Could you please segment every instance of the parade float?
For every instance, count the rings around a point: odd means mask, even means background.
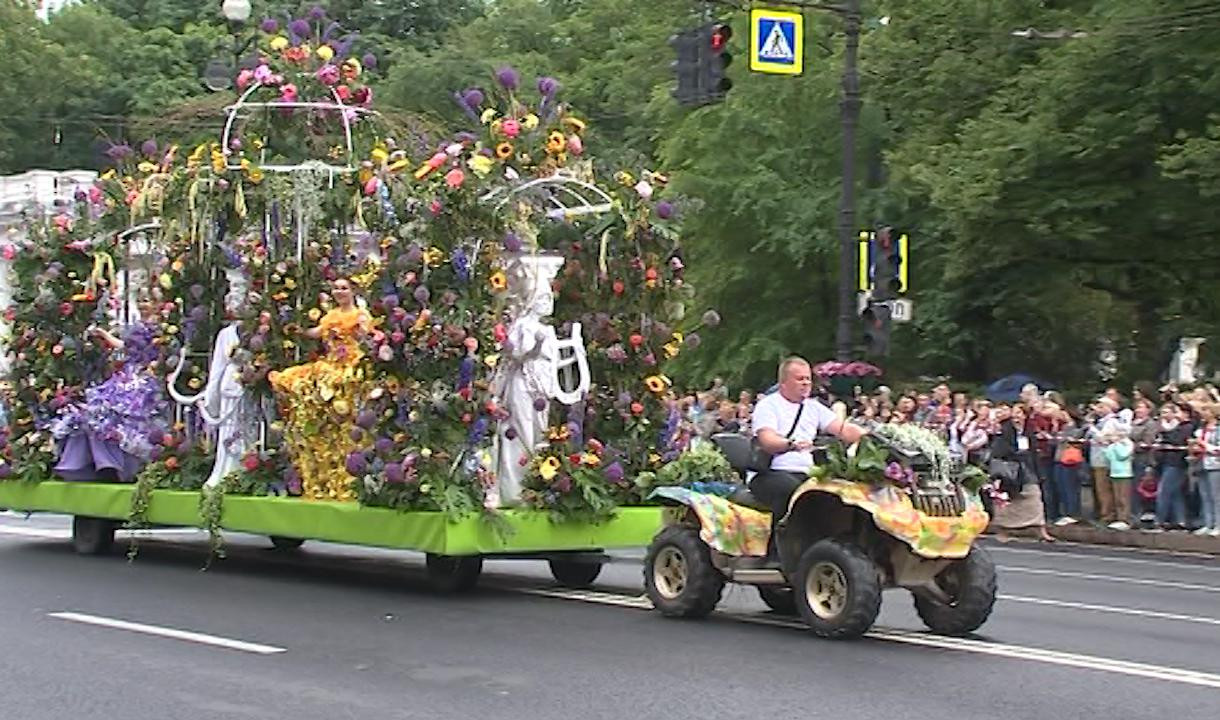
[[[560,83],[548,76],[524,81],[513,68],[499,68],[486,86],[454,93],[468,126],[453,134],[420,121],[392,122],[373,108],[373,55],[356,56],[351,40],[317,9],[286,24],[263,22],[259,61],[235,77],[236,95],[212,140],[182,146],[153,140],[110,147],[112,166],[68,204],[34,213],[2,247],[13,284],[8,340],[7,426],[1,439],[0,507],[73,514],[75,546],[83,552],[106,552],[120,526],[182,525],[207,528],[221,554],[223,529],[268,535],[282,548],[310,539],[424,551],[437,581],[456,588],[474,583],[483,555],[549,558],[558,579],[574,585],[593,581],[604,548],[644,545],[661,524],[661,510],[643,502],[656,473],[684,450],[665,364],[700,342],[699,331],[718,322],[715,312],[690,313],[692,290],[684,284],[678,209],[662,174],[638,167],[594,175],[584,121],[561,101]]]

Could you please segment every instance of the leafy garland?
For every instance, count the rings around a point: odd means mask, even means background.
[[[209,569],[214,559],[218,558],[223,559],[225,556],[223,536],[221,532],[221,520],[224,498],[230,482],[227,478],[218,485],[212,488],[205,487],[201,489],[199,508],[202,523],[209,535],[209,554],[204,569]]]
[[[933,480],[942,485],[952,484],[956,473],[956,466],[949,453],[947,444],[934,432],[918,425],[885,423],[878,426],[872,430],[872,435],[903,450],[920,453],[925,458],[932,463]]]

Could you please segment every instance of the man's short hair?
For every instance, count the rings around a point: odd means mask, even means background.
[[[780,363],[778,371],[778,381],[782,383],[784,381],[790,367],[796,365],[802,364],[809,366],[809,362],[803,358],[799,356],[792,355],[787,357]]]

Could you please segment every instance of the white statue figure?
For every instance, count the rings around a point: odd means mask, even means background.
[[[554,312],[554,302],[551,283],[565,260],[559,256],[533,254],[516,257],[508,267],[511,312],[513,316],[494,389],[500,403],[509,413],[508,418],[498,424],[496,490],[489,494],[488,503],[491,507],[518,502],[528,459],[545,440],[548,423],[547,405],[552,398],[570,406],[583,399],[589,387],[589,373],[580,324],[574,324],[571,337],[560,341],[553,327],[543,321]]]
[[[175,390],[175,383],[186,361],[186,347],[180,350],[178,365],[168,378],[169,392],[176,402],[197,407],[205,423],[216,431],[214,465],[205,486],[214,488],[230,473],[239,469],[241,460],[251,442],[253,430],[242,411],[246,393],[240,381],[239,370],[232,356],[240,346],[239,323],[234,320],[217,333],[210,361],[207,386],[203,392],[191,397],[183,396]],[[246,297],[246,281],[240,270],[227,269],[226,274],[230,289],[225,298],[225,312],[235,317],[242,308]]]

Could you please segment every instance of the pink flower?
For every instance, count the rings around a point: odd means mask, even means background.
[[[384,362],[390,362],[394,357],[394,350],[388,345],[381,345],[378,349],[378,358]]]
[[[281,100],[285,102],[295,102],[298,98],[298,92],[295,84],[289,83],[281,86]]]
[[[442,204],[439,200],[435,199],[430,202],[429,207],[430,212],[434,215],[438,215],[442,212],[443,208]]]
[[[446,184],[451,188],[457,189],[464,183],[465,177],[464,172],[459,168],[454,168],[447,173],[445,177]]]
[[[10,261],[14,259],[17,252],[15,247],[11,244],[5,244],[0,252],[2,255],[4,260]]]
[[[254,79],[254,71],[247,68],[240,71],[236,79],[237,87],[240,89],[245,89]],[[259,66],[263,68],[267,66]]]
[[[573,134],[568,137],[567,146],[570,153],[575,156],[580,156],[583,152],[583,142],[578,135]]]
[[[368,196],[372,196],[377,192],[379,184],[378,178],[372,177],[364,184],[364,193]]]
[[[103,198],[103,191],[98,187],[94,186],[89,189],[88,194],[88,199],[91,204],[100,204]]]
[[[270,83],[274,75],[274,73],[268,65],[264,64],[260,64],[252,73],[252,77],[255,82],[265,85]]]
[[[518,121],[514,119],[507,119],[502,122],[501,127],[502,130],[505,135],[510,138],[516,138],[520,132],[520,125]]]
[[[332,64],[325,64],[317,70],[316,75],[319,81],[328,86],[336,85],[340,79],[340,71],[338,67]]]

